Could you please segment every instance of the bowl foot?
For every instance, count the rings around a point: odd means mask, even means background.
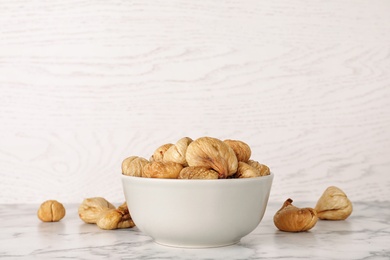
[[[239,240],[231,242],[222,243],[210,244],[204,245],[206,244],[195,244],[197,243],[191,244],[174,244],[156,240],[153,240],[155,243],[163,246],[180,248],[199,249],[206,248],[210,248],[223,247],[232,245],[236,244],[241,241]]]

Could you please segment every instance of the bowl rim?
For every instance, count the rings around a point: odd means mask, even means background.
[[[157,182],[176,183],[180,183],[178,182],[187,183],[195,183],[193,182],[202,183],[210,183],[217,182],[221,183],[228,182],[230,183],[235,182],[250,182],[263,180],[265,181],[268,179],[273,179],[275,174],[271,171],[269,175],[247,178],[242,178],[220,179],[179,179],[157,178],[152,178],[142,177],[132,176],[121,174],[121,179],[123,180],[128,179],[132,179],[141,181],[146,182]]]

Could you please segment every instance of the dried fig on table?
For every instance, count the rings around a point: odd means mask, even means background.
[[[96,224],[99,228],[108,230],[120,228],[130,228],[135,226],[130,215],[126,202],[124,203],[116,209],[115,206],[102,197],[96,197],[84,199],[83,203],[80,205],[78,210],[80,218],[85,222],[91,224]]]
[[[105,199],[101,197],[93,197],[95,198],[90,198],[84,199],[84,200],[80,206],[79,205],[78,212],[79,216],[84,222],[93,224],[97,222],[100,217],[102,213],[111,209],[115,209],[115,206],[113,205]]]
[[[260,173],[260,176],[263,176],[270,175],[270,170],[268,166],[264,164],[262,164],[256,161],[252,160],[248,160],[247,164],[253,167],[258,169]]]
[[[229,139],[222,141],[231,147],[235,153],[238,161],[246,162],[250,159],[251,155],[251,150],[249,146],[249,145],[244,142],[238,140],[234,140]]]
[[[109,210],[104,212],[97,221],[96,223],[98,227],[102,229],[109,230],[124,228],[130,228],[135,226],[134,222],[132,220],[129,212],[126,203],[124,203],[116,209],[111,209]]]
[[[173,145],[172,143],[168,143],[163,145],[162,145],[156,149],[150,159],[151,162],[157,161],[158,162],[162,162],[163,160],[164,155],[167,150]]]
[[[47,200],[41,204],[39,209],[38,210],[37,215],[40,220],[44,222],[57,222],[61,220],[65,216],[66,212],[65,208],[62,203],[59,202],[55,200]]]
[[[118,223],[118,227],[116,228],[130,228],[135,226],[135,224],[132,219],[130,213],[128,209],[127,204],[125,201],[124,203],[117,208],[117,211],[121,213],[122,214],[122,218],[120,222]]]
[[[121,220],[122,216],[116,209],[113,209],[106,211],[97,221],[96,223],[99,228],[107,230],[112,230],[117,228],[118,224]]]
[[[233,150],[230,146],[218,139],[210,137],[201,137],[191,142],[187,149],[186,155],[186,159],[189,166],[200,166],[210,168],[218,172],[219,178],[226,178],[234,174],[237,170],[238,165],[238,161],[236,156]]]
[[[174,179],[178,178],[179,174],[183,167],[181,164],[173,162],[150,162],[144,166],[143,171],[143,176],[141,177],[154,178],[163,178]]]
[[[218,179],[218,173],[215,171],[206,167],[198,166],[190,166],[182,169],[178,177],[178,179]]]
[[[282,207],[278,210],[274,216],[273,220],[275,225],[279,230],[289,232],[296,232],[307,231],[314,227],[317,222],[318,218],[315,209],[311,208],[298,208],[292,205],[293,200],[289,198],[284,203]]]
[[[324,192],[318,201],[315,207],[319,218],[325,220],[343,220],[347,218],[351,215],[353,209],[352,202],[348,198],[346,194],[339,188],[334,186],[329,186]]]
[[[122,162],[122,173],[125,175],[131,176],[140,177],[142,176],[143,168],[149,161],[141,157],[136,156],[132,156],[127,158]]]
[[[175,145],[170,146],[166,151],[163,156],[163,162],[170,161],[182,164],[183,166],[187,166],[188,165],[186,159],[186,152],[189,144],[193,141],[192,139],[188,137],[184,137],[177,141]]]

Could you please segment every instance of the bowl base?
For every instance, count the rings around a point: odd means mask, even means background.
[[[155,243],[163,246],[179,248],[199,249],[206,248],[213,248],[229,246],[236,244],[239,242],[241,241],[239,240],[233,242],[230,242],[218,244],[209,244],[205,245],[201,244],[173,244],[160,241],[156,240],[153,240]]]

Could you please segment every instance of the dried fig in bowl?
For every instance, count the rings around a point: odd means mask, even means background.
[[[122,173],[125,175],[131,176],[140,177],[142,176],[143,168],[148,162],[149,161],[141,157],[135,156],[131,156],[127,158],[122,162]]]
[[[181,164],[173,162],[151,162],[147,164],[146,164],[143,169],[143,173],[142,177],[153,178],[154,178],[177,179],[183,167]]]
[[[237,170],[238,165],[238,161],[236,156],[232,148],[228,145],[222,141],[218,139],[210,137],[201,137],[191,142],[187,149],[186,155],[186,159],[189,166],[200,166],[209,168],[214,170],[218,172],[219,178],[226,178],[234,174]]]
[[[218,179],[218,173],[215,171],[206,167],[198,166],[190,166],[182,169],[178,177],[180,179]]]
[[[169,147],[164,154],[163,158],[163,162],[170,161],[182,164],[183,166],[187,166],[188,165],[186,159],[186,152],[189,144],[193,141],[192,139],[188,137],[184,137],[177,141],[176,144]]]
[[[162,145],[155,150],[153,154],[150,158],[151,163],[152,162],[155,161],[159,161],[159,162],[163,161],[163,159],[164,155],[169,148],[174,145],[172,143],[169,143]]]
[[[247,164],[253,167],[258,169],[260,173],[260,176],[263,176],[270,175],[270,169],[267,165],[259,163],[258,161],[250,160],[248,160]]]
[[[236,178],[246,178],[259,177],[261,176],[260,172],[257,168],[253,167],[246,163],[241,161],[237,163],[239,164],[238,165],[237,174],[236,172],[233,176]]]
[[[251,155],[251,150],[249,145],[244,142],[238,140],[234,140],[228,139],[223,141],[225,143],[231,147],[235,153],[238,160],[239,161],[243,162],[247,162],[250,159]]]

